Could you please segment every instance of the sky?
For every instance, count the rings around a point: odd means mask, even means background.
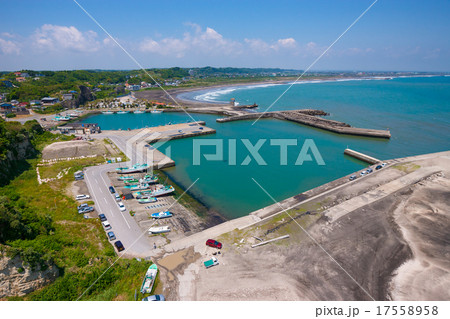
[[[205,66],[224,67],[269,67],[305,70],[372,4],[375,0],[314,0],[272,1],[230,0],[226,1],[204,0],[195,1],[111,0],[76,0],[133,58],[129,56],[72,0],[0,0],[0,70],[9,71],[25,69],[45,70],[100,69],[131,69],[169,67],[201,67]],[[450,71],[450,0],[378,0],[366,13],[310,70],[382,71]]]

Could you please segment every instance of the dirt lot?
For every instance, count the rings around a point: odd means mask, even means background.
[[[82,140],[72,140],[74,141],[58,142],[51,144],[44,148],[42,158],[46,160],[62,158],[69,158],[85,156],[100,155],[100,156],[109,155],[115,156],[117,152],[106,143],[101,140],[86,141]]]
[[[171,290],[172,298],[178,300],[373,300],[450,300],[450,234],[448,230],[450,223],[450,151],[430,158],[417,158],[410,164],[400,163],[377,174],[386,176],[385,180],[378,178],[362,179],[358,188],[354,182],[340,189],[337,195],[330,195],[325,207],[309,205],[317,208],[308,214],[300,209],[291,212],[295,222],[284,213],[254,226],[222,235],[219,239],[225,244],[218,258],[221,264],[206,270],[201,262],[211,257],[216,250],[205,246],[195,252],[201,256],[190,262],[183,262],[176,273],[176,281],[169,280],[163,272],[163,281]],[[251,248],[251,244],[258,242],[253,236],[265,239],[281,236],[289,233],[290,238],[256,248]],[[343,207],[348,202],[355,206],[353,210],[349,208],[337,219],[329,218],[327,214],[335,207]],[[299,225],[306,229],[315,242],[303,232]],[[399,189],[393,188],[400,180],[403,186]],[[360,199],[361,205],[355,205],[355,199]],[[416,181],[413,176],[424,176]],[[173,294],[175,288],[178,294]]]

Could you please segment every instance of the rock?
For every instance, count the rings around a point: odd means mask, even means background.
[[[35,270],[31,270],[30,267],[24,265],[22,260],[18,256],[12,259],[3,255],[0,255],[0,298],[3,298],[13,296],[23,296],[35,290],[43,287],[54,281],[58,276],[59,272],[55,265],[50,265],[46,270],[41,270],[38,265]]]

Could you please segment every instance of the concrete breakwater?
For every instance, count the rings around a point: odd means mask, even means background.
[[[349,124],[341,122],[317,117],[323,115],[328,115],[325,111],[307,109],[306,110],[280,111],[262,113],[249,113],[241,115],[237,115],[215,120],[220,123],[242,120],[256,119],[260,117],[263,118],[274,118],[282,120],[286,120],[322,129],[336,133],[341,134],[383,138],[390,138],[392,134],[387,130],[380,130],[359,128],[351,127]]]
[[[365,154],[347,148],[347,149],[344,150],[344,154],[351,156],[358,159],[366,162],[370,164],[374,164],[382,162],[380,160]]]

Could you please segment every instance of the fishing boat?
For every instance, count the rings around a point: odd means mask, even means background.
[[[154,176],[150,175],[146,175],[142,180],[141,178],[141,182],[144,183],[148,183],[148,184],[152,183],[156,183],[158,181],[158,177],[153,175]]]
[[[156,197],[166,195],[171,193],[175,191],[174,187],[172,186],[165,186],[158,188],[151,192],[151,196]]]
[[[117,112],[117,114],[126,114],[129,112],[127,111],[121,111]]]
[[[160,212],[159,212],[151,214],[151,217],[155,219],[161,219],[171,217],[174,215],[169,211],[162,211]]]
[[[155,109],[150,111],[152,112],[150,113],[155,114],[159,114],[163,112],[162,110],[157,110]]]
[[[114,114],[114,112],[112,111],[104,111],[101,113],[106,114]]]
[[[156,202],[158,200],[154,197],[146,196],[141,197],[143,198],[138,199],[138,201],[140,204],[144,204]]]
[[[129,188],[131,191],[135,191],[149,189],[150,187],[151,186],[147,183],[142,183],[144,184],[130,185],[126,185],[125,188]]]
[[[132,113],[136,114],[140,114],[145,113],[145,112],[141,110],[137,110]]]
[[[156,264],[152,264],[148,269],[146,273],[140,290],[142,294],[147,294],[151,293],[153,285],[155,281],[158,272],[158,268]]]
[[[123,181],[129,181],[137,179],[135,176],[121,176],[117,178],[120,180]]]
[[[69,121],[71,119],[70,116],[57,116],[53,119],[56,121]]]
[[[120,174],[127,174],[143,172],[147,170],[148,168],[148,164],[137,164],[130,168],[126,167],[124,168],[116,168],[117,173]]]
[[[152,191],[137,191],[139,192],[134,192],[132,193],[133,197],[137,198],[139,196],[150,196],[151,192]]]
[[[170,232],[171,230],[169,226],[159,226],[155,227],[151,227],[149,230],[149,234],[156,234]]]
[[[139,183],[139,180],[137,179],[127,179],[129,180],[124,180],[124,183],[127,185],[135,185]]]

